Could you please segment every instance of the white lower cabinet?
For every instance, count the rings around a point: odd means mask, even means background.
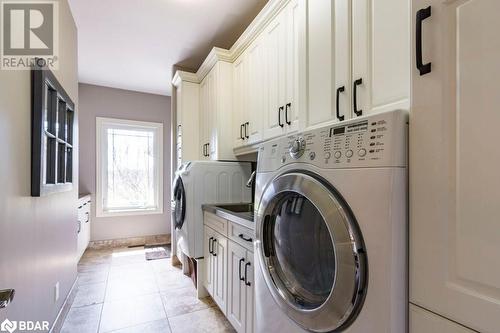
[[[91,216],[90,218],[91,210],[91,201],[90,194],[86,196],[82,197],[78,201],[78,217],[77,224],[78,222],[77,237],[77,252],[78,260],[81,258],[88,246],[90,241],[90,224]]]
[[[229,276],[228,281],[228,304],[227,317],[236,330],[241,333],[248,332],[253,332],[254,306],[253,293],[254,295],[253,253],[233,241],[229,241],[228,250],[228,272]]]
[[[210,228],[205,226],[204,241],[205,239],[205,260],[206,264],[205,273],[205,281],[204,285],[208,292],[224,314],[226,314],[227,304],[227,247],[228,239]]]
[[[208,226],[214,215],[209,213],[205,213],[204,242],[205,269],[204,272],[204,286],[208,292],[233,326],[240,333],[253,333],[254,327],[254,258],[251,243],[247,244],[239,244],[232,240],[231,236],[224,235]],[[254,235],[253,231],[244,227],[238,226],[238,231],[243,235]],[[219,229],[227,232],[228,228],[233,231],[232,222],[226,220],[222,220],[225,224],[224,228]],[[221,219],[217,217],[215,218],[220,221]]]

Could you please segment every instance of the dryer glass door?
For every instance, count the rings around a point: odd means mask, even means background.
[[[179,176],[174,179],[173,199],[174,201],[173,217],[176,229],[181,229],[183,225],[185,219],[186,209],[186,198],[184,186],[182,180],[183,179]]]
[[[267,286],[276,301],[288,316],[307,330],[319,332],[331,331],[349,326],[358,314],[365,298],[367,267],[363,240],[356,221],[348,206],[337,191],[318,176],[302,173],[288,173],[278,177],[264,190],[257,218],[257,252]]]

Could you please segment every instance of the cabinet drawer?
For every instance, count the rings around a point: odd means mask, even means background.
[[[243,246],[248,250],[253,252],[253,242],[255,239],[255,231],[232,222],[228,222],[228,238],[233,241]]]
[[[227,237],[228,233],[228,224],[227,220],[221,218],[211,213],[205,212],[204,213],[204,224],[208,226],[222,235],[226,237]]]

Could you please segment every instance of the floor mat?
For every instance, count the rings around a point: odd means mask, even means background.
[[[159,245],[148,245],[144,246],[146,260],[156,260],[161,259],[170,258],[171,254],[171,245],[169,244],[163,244]]]

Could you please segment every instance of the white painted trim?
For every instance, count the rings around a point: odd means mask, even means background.
[[[146,122],[112,118],[96,117],[96,204],[96,217],[103,217],[140,215],[163,214],[164,189],[163,174],[163,123]],[[125,127],[129,126],[135,128],[141,128],[153,129],[157,131],[157,140],[156,151],[158,162],[155,166],[155,171],[158,181],[158,187],[156,195],[158,207],[153,210],[136,210],[138,209],[123,210],[112,212],[108,212],[103,209],[103,196],[102,189],[103,183],[101,166],[102,162],[102,153],[101,149],[102,139],[102,127],[109,124],[116,125],[121,125]]]
[[[223,61],[233,63],[258,36],[262,33],[269,23],[291,0],[270,0],[263,8],[238,39],[229,50],[216,47],[213,47],[196,73],[192,73],[179,70],[175,73],[172,83],[176,87],[180,84],[180,80],[184,80],[195,83],[200,83],[210,71],[218,61]]]

